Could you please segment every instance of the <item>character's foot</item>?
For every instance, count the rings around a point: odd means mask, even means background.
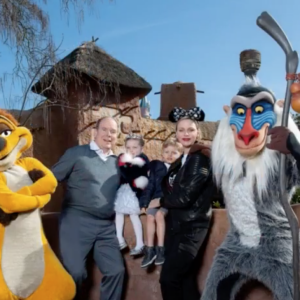
[[[145,268],[152,264],[155,260],[157,256],[156,255],[156,251],[154,247],[147,247],[146,245],[144,252],[145,250],[145,256],[141,264],[141,268]]]
[[[155,265],[162,265],[164,263],[165,259],[165,248],[163,247],[158,246],[156,251],[157,255],[155,262]]]
[[[143,246],[139,248],[135,248],[130,251],[130,256],[139,256],[143,254],[144,252],[143,253],[144,249],[144,246]]]
[[[126,242],[125,241],[119,244],[120,250],[126,249],[128,246]]]

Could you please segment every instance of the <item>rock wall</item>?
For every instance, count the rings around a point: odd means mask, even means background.
[[[139,105],[138,99],[119,105],[111,105],[107,107],[103,107],[95,106],[90,109],[83,110],[80,114],[79,121],[79,144],[84,144],[89,142],[93,138],[94,132],[93,128],[96,121],[100,118],[106,116],[114,117],[120,128],[118,139],[115,149],[115,153],[118,154],[124,150],[124,141],[127,134],[131,132],[137,133],[143,135],[145,142],[144,152],[148,155],[150,159],[159,159],[161,154],[161,147],[163,142],[175,135],[175,124],[170,122],[143,118],[141,116]],[[210,144],[216,131],[218,123],[214,122],[199,122],[199,131],[198,140],[206,144]]]
[[[37,110],[31,115],[31,111],[25,111],[22,115],[21,124],[28,118],[26,126],[31,129],[34,139],[33,147],[24,155],[35,157],[50,168],[55,164],[67,149],[74,146],[88,143],[93,139],[94,131],[94,126],[97,120],[104,116],[109,116],[114,117],[120,128],[116,145],[114,152],[118,154],[124,151],[124,141],[127,134],[131,132],[137,133],[143,135],[145,142],[144,153],[151,159],[161,159],[162,142],[175,135],[175,124],[167,121],[148,119],[142,118],[138,99],[133,99],[129,102],[127,98],[119,104],[113,104],[112,97],[105,106],[101,105],[78,105],[86,102],[82,100],[85,94],[82,92],[78,91],[75,93],[71,93],[68,106],[47,106]],[[206,144],[210,144],[216,132],[218,124],[217,122],[198,122],[199,130],[198,141]],[[44,211],[53,212],[60,211],[63,197],[63,187],[61,184],[57,190],[51,201],[44,209]],[[14,115],[18,115],[18,111],[13,111]],[[77,103],[77,106],[71,106],[72,103]]]
[[[146,270],[140,267],[142,258],[133,259],[125,250],[124,257],[126,269],[125,292],[124,300],[162,300],[159,281],[160,274],[161,270],[161,266],[153,266]],[[210,230],[199,254],[199,259],[195,260],[195,264],[199,270],[197,278],[199,289],[202,292],[205,286],[205,282],[213,261],[214,256],[217,249],[223,241],[227,233],[229,225],[226,210],[221,209],[213,210],[213,216]],[[92,260],[92,257],[88,257],[88,280],[84,286],[84,294],[80,299],[84,300],[89,299],[94,300],[98,300],[100,292],[99,288],[102,276],[99,270]],[[257,281],[250,281],[248,284],[244,285],[240,292],[237,296],[235,300],[273,300],[272,294],[267,288]],[[48,240],[55,253],[59,256],[58,225],[58,220],[59,214],[51,213],[42,215],[45,232]],[[130,248],[135,246],[135,236],[130,219],[125,217],[124,236]],[[300,205],[293,205],[293,209],[298,218],[300,218]],[[146,227],[146,219],[144,215],[140,217],[143,225],[144,235]]]

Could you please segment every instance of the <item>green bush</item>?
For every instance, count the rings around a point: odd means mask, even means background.
[[[212,205],[213,203],[212,207],[215,208],[224,208],[222,207],[221,206],[221,205],[219,201],[213,201]]]
[[[292,204],[296,204],[300,203],[300,188],[298,188],[292,198],[291,203]]]

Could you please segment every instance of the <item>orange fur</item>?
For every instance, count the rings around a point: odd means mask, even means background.
[[[17,217],[11,223],[4,226],[0,223],[0,300],[69,300],[74,299],[76,291],[76,287],[72,278],[65,269],[52,250],[44,234],[38,210],[43,207],[50,199],[50,195],[53,194],[57,186],[57,181],[52,172],[39,161],[33,158],[19,158],[24,151],[29,148],[32,143],[32,135],[28,129],[19,125],[16,119],[9,112],[0,109],[0,124],[5,123],[11,130],[10,135],[0,137],[6,141],[0,152],[0,158],[7,157],[0,161],[0,209],[5,212],[10,212],[8,205],[14,205],[13,211],[17,213]],[[34,181],[29,174],[34,170],[39,170],[44,176]],[[41,263],[37,269],[34,259],[37,253],[44,259],[44,267]],[[39,278],[32,282],[26,277],[36,271],[40,272]],[[21,230],[22,231],[21,238],[16,238],[16,234]],[[7,244],[11,239],[15,239],[13,244]],[[19,258],[19,264],[15,264],[15,260]],[[29,224],[25,219],[31,218]],[[14,149],[17,149],[18,153],[13,153]],[[32,230],[34,225],[38,230]],[[9,164],[5,159],[10,159]],[[18,148],[20,141],[23,142]],[[24,255],[24,248],[27,252]],[[27,274],[25,270],[30,270]],[[41,279],[41,283],[36,281]],[[7,255],[8,252],[11,256]]]
[[[0,117],[1,115],[3,116],[10,120],[14,125],[18,126],[19,124],[19,123],[15,118],[13,115],[8,112],[4,110],[0,109]]]

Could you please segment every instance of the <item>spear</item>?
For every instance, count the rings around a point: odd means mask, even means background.
[[[282,125],[283,126],[287,127],[291,101],[291,93],[290,88],[295,79],[298,66],[298,56],[297,52],[293,50],[289,41],[282,29],[272,17],[267,12],[263,12],[257,19],[257,25],[275,40],[283,50],[286,56],[286,77],[287,83],[284,106],[283,112]],[[281,153],[279,164],[280,195],[282,205],[290,225],[292,235],[293,253],[293,272],[294,294],[294,300],[300,300],[299,285],[299,229],[298,219],[288,202],[289,196],[286,190],[286,170],[285,166],[286,162],[286,156]]]

